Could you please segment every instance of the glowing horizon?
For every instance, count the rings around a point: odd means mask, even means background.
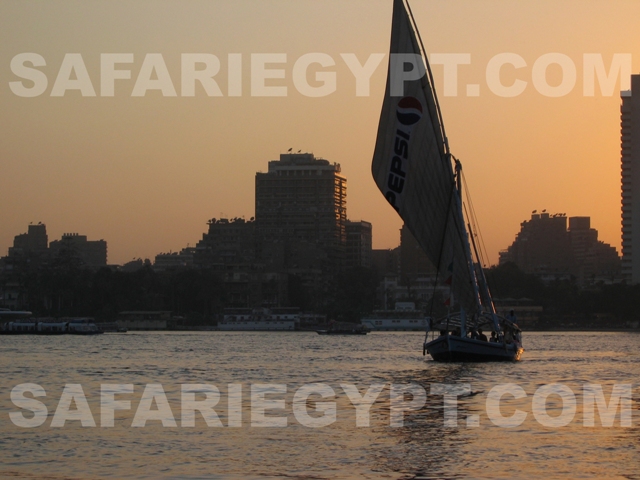
[[[374,248],[396,248],[402,222],[380,194],[371,177],[370,167],[386,74],[392,3],[388,0],[240,2],[96,2],[71,1],[62,3],[6,2],[0,5],[0,77],[3,126],[0,130],[0,155],[2,166],[0,257],[5,255],[15,235],[26,232],[29,223],[46,223],[50,241],[69,231],[108,241],[109,264],[120,264],[197,244],[211,217],[254,217],[254,176],[287,149],[307,151],[340,165],[347,180],[347,213],[349,220],[372,222]],[[508,247],[533,210],[589,217],[601,240],[620,249],[620,93],[625,81],[611,66],[628,55],[632,74],[640,56],[640,35],[633,20],[640,16],[640,3],[623,1],[478,1],[449,1],[413,1],[412,8],[430,58],[452,152],[462,161],[491,262],[496,264],[499,251]],[[35,88],[42,77],[32,82],[17,75],[11,61],[21,54],[38,54],[47,65],[33,67],[47,78],[43,93],[28,97],[17,94],[11,83]],[[187,87],[195,71],[185,65],[185,55],[194,55],[215,72],[215,57],[221,65],[213,77],[220,91],[209,91],[198,81]],[[370,77],[368,93],[360,85],[349,62],[355,58],[361,65],[380,54],[385,55]],[[335,64],[310,64],[302,83],[295,71],[310,53]],[[103,56],[119,54],[113,70],[130,71],[130,78],[110,77]],[[594,55],[616,82],[590,76]],[[514,63],[504,63],[497,80],[488,73],[495,58],[507,54]],[[526,82],[521,94],[501,97],[499,86],[521,85]],[[560,64],[575,66],[576,76],[568,92],[559,91],[571,79]],[[335,91],[320,90],[328,72],[335,75]],[[159,58],[164,65],[175,96],[167,85]],[[455,93],[451,66],[458,62]],[[74,64],[72,75],[63,69]],[[284,96],[263,95],[280,91]]]

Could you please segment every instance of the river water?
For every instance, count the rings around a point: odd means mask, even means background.
[[[524,359],[518,363],[440,364],[422,356],[423,333],[375,333],[364,336],[319,336],[314,333],[154,332],[102,335],[91,337],[0,336],[0,477],[63,479],[123,478],[174,479],[289,478],[310,479],[355,478],[386,479],[465,478],[640,478],[640,333],[531,333],[524,336]],[[357,411],[345,389],[356,388],[361,396],[370,388],[372,406]],[[188,426],[190,405],[210,401],[207,419],[196,411],[193,426]],[[202,389],[193,385],[209,385],[214,393],[181,393],[183,389]],[[119,388],[112,405],[104,391]],[[506,391],[496,411],[496,392]],[[374,402],[376,384],[381,391]]]

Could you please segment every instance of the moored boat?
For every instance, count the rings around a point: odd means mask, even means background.
[[[370,331],[363,329],[354,329],[350,330],[315,330],[320,335],[366,335]]]
[[[0,334],[7,335],[22,335],[26,334],[43,335],[61,335],[65,334],[86,335],[102,334],[104,332],[97,326],[92,318],[62,318],[57,320],[50,318],[31,318],[29,319],[23,319],[3,324],[0,328]]]
[[[332,321],[329,324],[328,328],[324,329],[316,330],[319,335],[366,335],[371,330],[365,326],[366,325]]]
[[[427,318],[424,312],[415,308],[415,303],[411,302],[396,302],[394,310],[376,310],[370,315],[361,320],[361,324],[372,331],[424,331],[427,326]]]
[[[95,324],[94,318],[85,318],[72,318],[68,319],[67,326],[67,333],[77,335],[93,335],[105,333]]]
[[[300,325],[300,318],[299,309],[295,308],[276,308],[272,309],[262,308],[248,309],[250,308],[230,308],[225,310],[224,316],[222,320],[218,325],[218,330],[225,331],[294,331],[299,329]]]

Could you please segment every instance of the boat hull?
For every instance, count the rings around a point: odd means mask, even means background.
[[[513,344],[496,343],[448,335],[444,335],[424,344],[425,351],[430,354],[435,361],[454,362],[473,362],[496,361],[515,361],[519,360],[524,350],[523,348]]]

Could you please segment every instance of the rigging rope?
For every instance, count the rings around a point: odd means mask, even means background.
[[[465,191],[467,203],[469,206],[469,213],[465,207],[470,226],[470,235],[474,235],[479,241],[480,246],[479,251],[477,254],[479,256],[478,260],[481,269],[485,266],[485,259],[489,258],[485,243],[478,222],[468,186],[464,175],[463,173],[462,178]],[[489,286],[489,278],[483,274],[488,290],[493,292],[499,295],[499,290],[495,288],[495,284]]]
[[[479,241],[479,253],[480,257],[478,260],[483,268],[487,266],[485,262],[488,262],[489,256],[479,225],[471,197],[468,185],[464,173],[462,179],[464,186],[466,200],[469,207],[469,211],[467,214],[469,218],[469,222],[473,228],[470,234],[474,235]]]

